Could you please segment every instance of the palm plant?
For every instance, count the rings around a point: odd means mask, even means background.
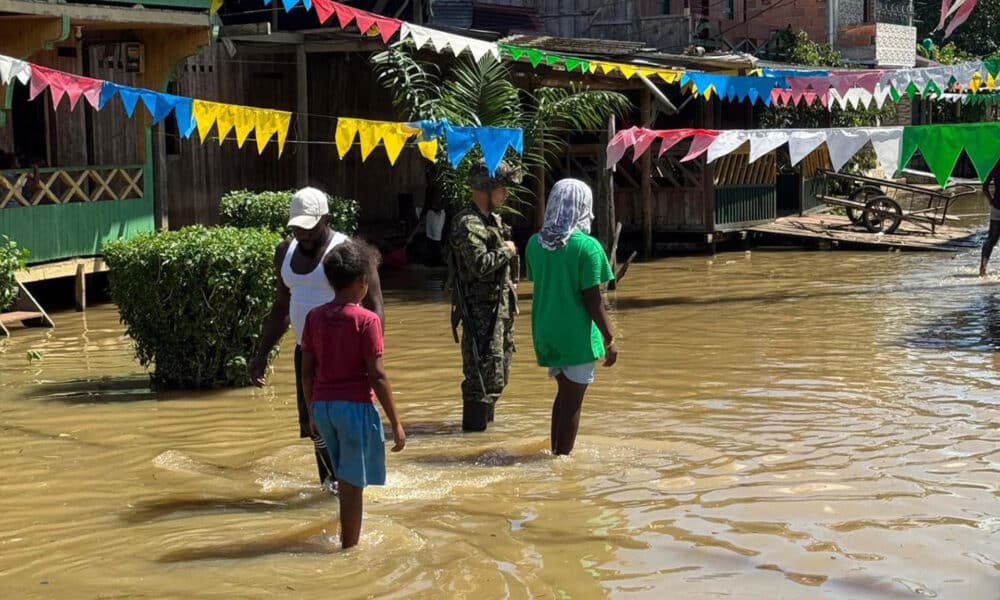
[[[506,65],[488,55],[479,61],[466,57],[459,60],[444,73],[437,65],[415,59],[411,44],[398,44],[388,50],[374,55],[371,60],[380,84],[391,92],[394,106],[409,120],[447,118],[452,124],[503,127],[519,127],[524,130],[525,152],[521,162],[529,174],[537,167],[546,167],[549,157],[556,156],[567,146],[566,134],[603,129],[610,115],[623,113],[632,106],[628,98],[621,93],[589,90],[581,86],[566,88],[541,87],[532,93],[515,87]],[[463,203],[469,196],[466,174],[479,155],[473,151],[457,168],[453,168],[441,154],[433,175],[445,198],[454,203]]]

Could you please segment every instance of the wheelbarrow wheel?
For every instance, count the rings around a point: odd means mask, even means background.
[[[897,202],[886,196],[880,196],[869,200],[866,204],[862,216],[863,223],[867,230],[873,233],[879,233],[892,234],[897,230],[902,221],[902,210]]]
[[[849,197],[849,201],[864,205],[867,205],[869,201],[877,197],[881,197],[885,196],[885,192],[877,186],[869,185],[865,185],[853,191]],[[846,213],[851,222],[856,225],[864,225],[863,220],[864,208],[846,207]]]

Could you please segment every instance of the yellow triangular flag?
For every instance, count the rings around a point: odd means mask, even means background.
[[[438,152],[438,140],[430,140],[428,141],[422,141],[417,144],[419,151],[424,158],[432,162],[435,162]]]
[[[222,105],[219,110],[217,120],[217,132],[220,146],[224,142],[229,133],[233,128],[235,124],[235,116],[232,110],[240,107],[229,105]]]
[[[209,102],[201,100],[194,100],[192,106],[192,114],[195,120],[201,143],[204,143],[210,131],[217,121],[218,115],[222,105],[213,102]]]
[[[358,132],[358,120],[349,118],[338,118],[337,126],[335,136],[336,145],[339,157],[342,160],[352,145]]]
[[[969,88],[973,93],[977,93],[983,83],[983,79],[981,74],[977,72],[973,76],[969,83]]]
[[[668,70],[658,70],[657,74],[665,83],[672,84],[678,82],[683,72],[678,71]]]
[[[290,112],[280,111],[274,111],[275,115],[275,125],[277,133],[278,148],[280,157],[283,152],[289,129],[292,115]]]
[[[390,165],[394,165],[400,154],[405,144],[415,133],[413,129],[405,127],[402,123],[387,123],[382,128],[381,136]]]
[[[210,13],[212,15],[216,14],[223,4],[223,0],[211,0]]]
[[[619,70],[626,79],[631,79],[638,71],[638,69],[634,67],[627,65],[623,64],[618,66]]]
[[[233,116],[237,142],[239,148],[241,148],[250,134],[254,129],[257,109],[239,106],[233,106],[231,109]]]
[[[382,122],[369,121],[365,120],[358,120],[358,129],[362,158],[362,162],[367,159],[380,139]]]
[[[597,71],[598,67],[598,63],[594,62],[590,62],[588,65],[588,70],[590,73],[594,73]]]
[[[271,137],[277,132],[277,118],[276,111],[266,110],[257,110],[255,117],[255,137],[258,154],[262,154]]]

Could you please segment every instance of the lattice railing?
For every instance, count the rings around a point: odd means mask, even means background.
[[[0,209],[19,206],[26,207],[53,204],[65,204],[73,202],[89,202],[113,200],[135,199],[144,197],[143,164],[105,167],[73,167],[9,170],[0,171]]]

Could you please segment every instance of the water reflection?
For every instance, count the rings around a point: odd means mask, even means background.
[[[292,373],[287,354],[278,361],[270,388],[192,394],[151,392],[110,306],[56,315],[56,330],[20,332],[0,344],[0,466],[5,476],[0,501],[0,575],[6,597],[80,598],[106,595],[203,598],[321,597],[333,589],[347,597],[486,598],[572,597],[907,598],[988,598],[998,590],[1000,467],[1000,362],[1000,287],[975,277],[977,256],[784,252],[685,258],[633,266],[621,288],[610,297],[621,344],[621,364],[600,370],[585,407],[578,449],[570,458],[554,459],[546,449],[552,384],[532,360],[527,309],[518,327],[513,381],[489,433],[474,436],[460,432],[459,354],[451,338],[442,292],[413,272],[388,279],[387,363],[411,439],[404,454],[389,456],[389,485],[366,496],[366,533],[359,549],[336,551],[335,503],[314,484],[309,448],[297,439]],[[529,308],[530,284],[521,284],[522,307]],[[42,361],[25,361],[28,350],[40,351]]]

